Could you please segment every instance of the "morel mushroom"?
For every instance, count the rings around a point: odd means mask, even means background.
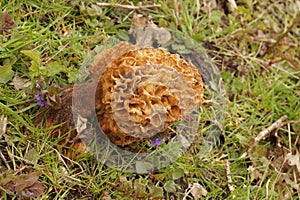
[[[96,92],[95,106],[99,124],[104,132],[110,139],[114,143],[119,146],[124,146],[134,142],[146,139],[158,132],[163,132],[173,123],[180,120],[185,116],[192,112],[196,107],[201,105],[203,101],[203,86],[202,79],[195,66],[191,63],[186,61],[176,54],[172,54],[162,48],[142,47],[122,42],[121,43],[97,56],[90,68],[93,73],[100,76]],[[112,58],[106,58],[110,54]]]

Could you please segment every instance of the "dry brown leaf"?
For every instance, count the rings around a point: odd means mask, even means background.
[[[35,172],[27,174],[23,174],[16,177],[15,182],[15,188],[16,192],[20,192],[24,190],[26,188],[31,186],[37,182],[40,174],[41,172],[39,171],[37,172]]]
[[[187,190],[184,197],[183,196],[183,200],[186,200],[188,195],[191,193],[195,200],[198,200],[202,195],[202,197],[206,197],[208,193],[208,191],[202,186],[198,183],[193,183],[193,184],[190,189]]]
[[[3,12],[0,18],[0,34],[4,34],[2,33],[6,32],[10,33],[10,29],[14,28],[16,26],[12,19],[12,18],[8,13],[4,12]]]
[[[207,196],[208,192],[205,188],[198,183],[194,183],[191,189],[191,194],[193,195],[194,199],[199,199],[201,195],[202,196],[204,197]]]
[[[22,89],[30,86],[31,84],[31,82],[29,80],[21,78],[17,75],[15,75],[11,83],[9,83],[9,85],[13,85],[16,90],[18,91]]]
[[[292,155],[294,154],[287,154],[286,157],[285,157],[288,162],[289,165],[292,166],[296,166],[298,173],[300,173],[300,155],[298,151],[297,150],[296,154]]]
[[[28,190],[27,194],[31,194],[29,195],[33,197],[37,197],[41,195],[42,195],[45,188],[43,184],[39,182],[35,182],[34,184],[27,189]]]

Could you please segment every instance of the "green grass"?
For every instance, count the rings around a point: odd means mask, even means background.
[[[52,139],[51,133],[55,127],[47,128],[36,125],[36,119],[44,114],[44,110],[38,106],[34,97],[38,91],[35,87],[36,82],[40,83],[44,91],[56,95],[60,94],[56,88],[64,88],[72,85],[85,57],[98,45],[111,36],[130,28],[130,21],[135,11],[128,9],[98,7],[91,1],[36,1],[32,0],[22,1],[17,0],[0,2],[2,10],[10,15],[16,26],[0,34],[0,67],[7,70],[0,75],[0,80],[7,78],[0,85],[0,114],[8,117],[6,132],[0,136],[0,152],[4,156],[0,158],[0,195],[2,199],[18,198],[18,194],[10,189],[15,182],[21,184],[31,176],[39,178],[32,183],[41,183],[44,188],[39,198],[44,199],[96,199],[100,198],[125,199],[147,198],[160,199],[183,199],[186,189],[195,183],[199,183],[208,193],[200,199],[277,199],[281,197],[288,199],[296,199],[300,194],[299,186],[300,182],[299,172],[285,161],[285,157],[290,150],[294,155],[299,149],[300,90],[299,23],[299,5],[294,1],[257,2],[237,0],[238,8],[232,13],[227,13],[223,5],[206,7],[210,1],[179,1],[177,6],[171,1],[155,1],[161,4],[161,8],[142,10],[151,15],[155,23],[180,32],[191,37],[204,46],[220,70],[226,92],[226,106],[225,121],[222,131],[224,142],[205,155],[200,151],[203,144],[201,135],[208,128],[206,123],[213,120],[210,111],[209,100],[204,104],[199,127],[199,136],[187,151],[171,165],[155,172],[142,175],[123,172],[107,167],[87,154],[75,161],[67,158],[61,153],[59,143],[62,138]],[[268,127],[283,115],[287,115],[286,123],[261,142],[245,160],[239,156],[247,149],[251,139],[257,136],[260,131]],[[236,190],[229,192],[227,176],[231,177]],[[230,166],[230,175],[225,173],[224,159],[228,159]],[[11,178],[11,183],[5,183],[5,177],[17,177],[23,173],[24,179]],[[17,83],[28,86],[20,89],[15,88]],[[22,188],[22,196],[26,195],[26,188]],[[133,5],[138,5],[138,1],[131,1]],[[211,97],[206,90],[206,98]],[[192,199],[192,193],[186,199]],[[15,76],[21,78],[16,82]],[[31,174],[40,171],[39,175]],[[276,142],[282,144],[281,149]],[[146,1],[142,4],[152,4]]]

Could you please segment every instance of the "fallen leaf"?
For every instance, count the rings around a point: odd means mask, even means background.
[[[9,85],[13,85],[14,87],[17,91],[30,86],[31,84],[31,82],[29,80],[21,78],[16,74],[13,79],[11,83],[9,83]]]
[[[80,133],[87,128],[87,119],[82,117],[83,116],[78,115],[77,119],[76,128],[77,132]]]
[[[103,191],[102,194],[101,199],[104,200],[111,200],[111,197],[108,191]]]
[[[39,182],[35,182],[35,183],[27,189],[31,192],[32,192],[33,196],[32,194],[33,197],[37,197],[43,194],[45,188],[43,184]]]
[[[298,173],[300,173],[300,156],[298,150],[295,155],[291,154],[287,154],[286,156],[286,160],[287,160],[289,165],[292,166],[296,166]]]
[[[39,176],[41,172],[39,171],[37,172],[35,172],[27,174],[23,174],[16,177],[15,182],[15,188],[16,192],[20,192],[29,187],[35,184],[38,180]]]
[[[4,34],[2,33],[6,32],[10,33],[10,29],[14,28],[16,26],[12,19],[12,18],[8,13],[4,12],[1,14],[0,21],[0,34]]]
[[[207,196],[208,192],[205,188],[198,183],[194,183],[191,189],[191,191],[190,191],[194,198],[196,200],[200,198],[200,196],[204,196],[203,197]]]

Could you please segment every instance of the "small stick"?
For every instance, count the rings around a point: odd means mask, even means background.
[[[62,156],[55,148],[54,150],[58,156],[59,160],[63,163],[69,174],[70,170],[68,167],[68,166],[62,157]]]
[[[0,152],[0,156],[4,162],[8,170],[12,170],[11,169],[7,161],[1,151]]]
[[[14,152],[13,151],[14,151],[12,147],[12,153],[9,151],[8,147],[4,148],[6,149],[7,153],[13,164],[13,170],[16,170],[16,164],[13,156]]]
[[[287,119],[287,116],[285,115],[283,116],[279,119],[266,129],[260,132],[257,136],[257,137],[254,138],[254,143],[248,148],[246,152],[245,152],[239,157],[241,158],[245,158],[253,149],[259,142],[261,140],[267,135],[274,130],[278,128],[282,125],[283,121]]]
[[[7,123],[7,117],[3,115],[1,115],[0,118],[0,140],[6,131]]]
[[[230,193],[232,193],[235,189],[235,185],[234,187],[233,182],[231,176],[230,165],[228,159],[225,159],[224,162],[226,175],[228,186]]]
[[[35,163],[31,161],[15,155],[12,155],[13,157],[25,162],[26,164],[37,165]]]
[[[99,6],[104,7],[111,7],[118,8],[129,9],[136,10],[150,8],[158,8],[162,6],[159,4],[147,5],[141,6],[137,6],[127,5],[119,4],[103,3],[95,3]]]

